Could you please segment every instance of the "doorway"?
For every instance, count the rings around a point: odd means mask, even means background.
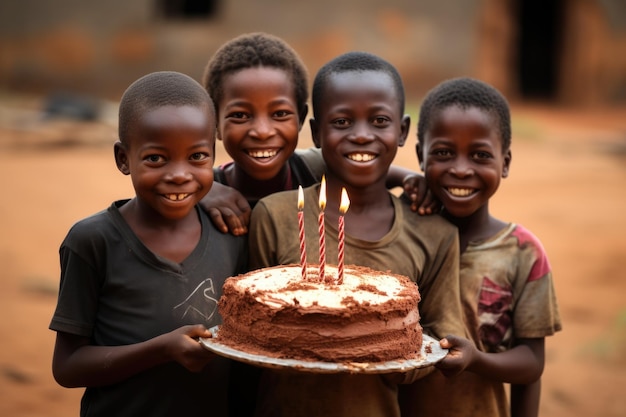
[[[522,99],[551,101],[557,99],[561,40],[563,24],[563,0],[518,0],[516,17],[518,29],[518,46],[517,73],[519,92]]]

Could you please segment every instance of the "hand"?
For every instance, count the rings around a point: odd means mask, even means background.
[[[248,231],[248,227],[251,211],[250,205],[240,192],[235,189],[219,183],[214,182],[212,187],[208,194],[199,202],[202,207],[209,215],[215,227],[224,233],[230,232],[236,236],[245,235]]]
[[[208,338],[212,337],[211,332],[202,325],[187,325],[159,337],[164,338],[163,342],[172,360],[177,362],[192,372],[199,372],[213,359],[215,355],[207,350],[198,342],[198,338]]]
[[[446,377],[456,376],[465,370],[473,361],[477,351],[474,343],[467,339],[451,335],[448,335],[447,337],[440,340],[440,346],[445,349],[449,350],[447,356],[435,365]]]
[[[403,181],[403,187],[404,193],[410,201],[412,211],[416,211],[421,215],[429,215],[439,212],[441,205],[439,202],[429,190],[424,176],[419,174],[410,174],[405,177]]]

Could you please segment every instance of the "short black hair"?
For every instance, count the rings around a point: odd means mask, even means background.
[[[401,76],[397,70],[392,64],[380,57],[366,52],[353,51],[341,55],[333,59],[320,68],[314,80],[312,91],[312,104],[314,117],[317,117],[316,113],[319,109],[323,98],[324,88],[328,79],[331,74],[349,72],[360,72],[371,71],[382,72],[390,76],[394,84],[399,101],[401,114],[404,114],[405,102],[405,96],[404,87]]]
[[[182,73],[169,71],[162,71],[148,74],[133,82],[125,91],[121,99],[119,109],[119,124],[118,131],[120,142],[125,143],[132,126],[144,112],[163,106],[188,106],[207,107],[214,121],[214,106],[211,98],[204,88],[194,79]]]
[[[511,142],[511,127],[510,110],[507,100],[497,89],[482,81],[466,77],[461,77],[444,81],[428,92],[421,106],[417,129],[418,142],[423,142],[424,136],[430,127],[430,123],[438,111],[453,106],[458,106],[464,109],[474,107],[490,113],[495,117],[501,138],[504,152],[509,150]]]
[[[226,76],[244,69],[260,67],[270,67],[285,71],[291,77],[293,84],[297,109],[301,117],[306,114],[306,107],[308,99],[308,76],[307,71],[298,54],[281,38],[262,32],[257,32],[241,35],[229,41],[220,47],[211,58],[206,66],[202,81],[203,85],[214,100],[216,107],[223,98],[223,81]]]

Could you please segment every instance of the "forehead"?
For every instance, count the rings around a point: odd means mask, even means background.
[[[424,136],[424,140],[435,140],[445,138],[458,138],[487,140],[502,144],[503,140],[500,131],[497,115],[490,111],[477,107],[463,107],[459,105],[452,105],[433,110],[430,116],[430,121]]]
[[[135,144],[149,141],[163,133],[188,132],[192,131],[201,132],[214,132],[216,125],[215,118],[211,107],[207,104],[198,104],[196,105],[168,105],[145,108],[138,112],[137,117],[130,127],[128,138],[128,142]],[[208,137],[212,138],[212,133]]]
[[[377,101],[389,104],[400,104],[401,100],[394,79],[387,73],[383,71],[351,71],[330,73],[327,78],[322,90],[322,105],[328,105],[347,100],[371,102],[369,101]]]
[[[480,126],[486,130],[494,131],[499,133],[499,120],[496,113],[476,106],[463,106],[456,104],[453,104],[434,109],[430,115],[429,130],[445,128],[463,128],[471,125],[476,126]]]
[[[223,91],[224,99],[228,99],[233,97],[251,95],[261,93],[273,92],[277,94],[281,94],[293,96],[295,93],[295,88],[294,81],[290,73],[283,69],[274,67],[261,66],[259,67],[245,68],[229,74],[224,77],[223,82]]]

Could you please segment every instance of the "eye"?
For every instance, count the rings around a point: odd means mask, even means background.
[[[236,111],[229,113],[226,115],[226,119],[230,119],[236,122],[239,121],[244,121],[250,119],[250,115],[248,113],[240,111]]]
[[[290,116],[294,113],[288,110],[279,110],[275,112],[274,112],[273,116],[278,119],[285,119],[290,117]]]
[[[440,148],[438,149],[434,149],[431,151],[431,155],[442,158],[448,158],[452,156],[453,154],[451,150],[449,149],[444,148]]]
[[[377,116],[372,119],[372,123],[374,126],[381,127],[385,127],[389,125],[391,121],[388,117],[384,116]]]
[[[210,158],[210,154],[209,154],[205,152],[195,152],[190,156],[190,160],[195,161],[204,161]]]
[[[350,122],[347,118],[339,118],[332,120],[331,123],[334,126],[340,128],[344,128],[349,127],[351,123]]]
[[[472,158],[478,160],[485,160],[492,159],[493,157],[491,153],[484,151],[477,151],[472,154]]]
[[[144,159],[146,162],[154,164],[160,163],[164,161],[166,159],[162,156],[157,154],[150,154],[152,155],[147,155]]]

